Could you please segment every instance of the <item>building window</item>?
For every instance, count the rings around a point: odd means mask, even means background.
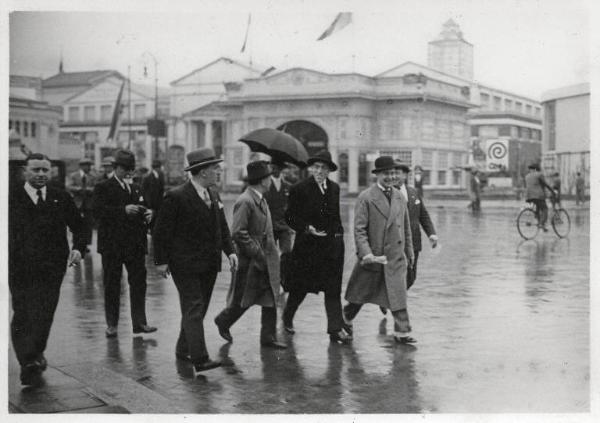
[[[511,126],[511,134],[510,134],[512,138],[518,138],[519,136],[519,127],[515,126]]]
[[[509,137],[511,134],[511,127],[508,125],[500,125],[498,129],[498,135],[501,136],[505,136]]]
[[[453,170],[452,173],[452,184],[456,186],[458,186],[460,185],[461,177],[461,170]]]
[[[498,137],[498,128],[497,126],[487,125],[483,125],[485,126],[480,126],[479,133],[481,138],[494,138]]]
[[[522,103],[520,102],[516,102],[515,104],[515,108],[518,113],[522,113]]]
[[[531,132],[529,128],[521,128],[521,138],[526,139],[531,139]]]
[[[503,100],[499,97],[494,96],[494,110],[501,110],[501,100]]]
[[[556,101],[551,101],[546,103],[545,112],[545,116],[546,126],[548,137],[548,151],[554,151],[556,147],[556,116],[555,112],[556,108]]]
[[[474,137],[478,137],[479,135],[479,127],[475,125],[471,126],[471,136]]]
[[[11,120],[9,120],[9,131],[11,130],[13,125],[13,121]]]
[[[504,102],[505,108],[505,110],[509,111],[512,110],[513,103],[512,100],[507,99],[506,98]]]
[[[535,115],[536,117],[540,117],[541,115],[541,111],[540,107],[535,107]]]
[[[100,108],[100,120],[103,121],[110,121],[112,117],[111,114],[111,106],[109,105],[102,105]]]
[[[527,106],[526,104],[526,114],[531,115],[532,115],[532,106],[528,104]]]
[[[134,118],[136,121],[140,120],[144,120],[146,116],[146,105],[144,104],[136,104],[134,107]]]
[[[28,137],[29,135],[29,123],[25,121],[24,123],[23,121],[23,135],[24,137]]]
[[[15,121],[15,131],[20,134],[21,133],[20,128],[20,121]]]
[[[489,100],[490,96],[489,95],[484,93],[480,93],[480,101],[481,105],[483,108],[487,108],[489,105]]]
[[[36,124],[37,123],[33,122],[31,124],[31,137],[36,137],[36,131],[37,133],[36,128],[37,130],[36,125]]]
[[[444,169],[448,168],[448,153],[443,151],[439,151],[438,154],[438,169]]]
[[[78,121],[80,120],[79,111],[79,107],[70,106],[68,109],[68,121]]]
[[[441,170],[436,173],[438,174],[437,183],[439,185],[446,185],[446,176],[447,172],[445,170]]]
[[[338,157],[339,169],[339,182],[344,183],[348,183],[348,154],[344,153],[340,153]]]
[[[84,120],[87,121],[92,121],[96,120],[95,117],[95,107],[93,106],[84,106]]]
[[[429,170],[423,170],[422,175],[423,186],[427,186],[431,185],[431,171]]]
[[[540,134],[541,131],[534,129],[532,129],[531,132],[531,138],[534,140],[539,141],[541,137]]]

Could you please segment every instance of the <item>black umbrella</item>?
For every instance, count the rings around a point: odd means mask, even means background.
[[[309,157],[303,144],[291,135],[275,129],[269,128],[262,128],[253,131],[243,136],[239,141],[245,143],[250,147],[251,151],[264,153],[272,157],[273,161],[280,162],[290,162],[304,168]]]

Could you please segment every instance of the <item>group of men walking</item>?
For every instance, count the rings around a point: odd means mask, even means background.
[[[133,153],[123,150],[115,152],[113,175],[94,186],[91,196],[94,216],[98,224],[98,251],[102,256],[107,338],[117,336],[122,268],[127,267],[133,333],[152,333],[158,328],[148,325],[145,311],[147,234],[151,227],[156,269],[164,276],[171,275],[179,294],[181,313],[180,331],[175,350],[177,359],[191,362],[196,373],[221,366],[208,355],[204,332],[204,321],[224,253],[228,260],[232,276],[225,306],[214,320],[219,333],[228,342],[234,341],[230,329],[252,305],[262,307],[260,345],[266,348],[284,349],[286,344],[277,339],[277,305],[281,285],[288,294],[282,317],[284,331],[291,335],[295,333],[294,318],[307,294],[323,292],[327,319],[327,332],[332,343],[349,344],[353,335],[352,322],[364,304],[371,303],[391,311],[395,321],[394,338],[401,343],[413,343],[407,305],[407,290],[415,281],[422,226],[434,248],[437,242],[434,228],[418,191],[405,185],[410,168],[386,155],[375,160],[376,183],[359,195],[355,208],[354,232],[357,260],[351,275],[345,297],[347,304],[342,308],[341,294],[344,259],[344,231],[340,214],[340,187],[328,177],[337,167],[326,150],[308,159],[310,176],[292,187],[280,178],[280,171],[284,164],[255,161],[247,165],[246,189],[235,202],[231,227],[226,220],[224,206],[215,187],[222,169],[212,149],[204,148],[187,154],[189,181],[166,192],[159,205],[151,204],[149,191],[129,182],[135,163]],[[10,237],[10,277],[14,314],[11,326],[13,342],[21,367],[21,382],[32,385],[47,365],[43,355],[67,262],[76,265],[85,253],[88,237],[83,216],[86,209],[78,209],[70,196],[46,186],[50,163],[44,155],[32,155],[27,160],[25,184],[11,194]],[[60,240],[64,247],[57,251],[55,243],[36,245],[41,237]],[[69,256],[65,234],[67,226],[73,233],[73,248]],[[80,177],[87,191],[86,171],[82,169]],[[33,294],[39,299],[39,305],[29,300]]]

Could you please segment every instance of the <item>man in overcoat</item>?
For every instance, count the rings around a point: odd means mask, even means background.
[[[51,161],[43,154],[31,154],[26,158],[25,172],[26,182],[15,187],[9,192],[9,286],[12,299],[13,316],[10,327],[13,346],[21,368],[20,378],[23,385],[37,385],[41,380],[39,376],[48,366],[44,353],[55,313],[58,304],[61,284],[67,268],[67,263],[77,266],[86,247],[82,219],[70,195],[64,190],[47,186],[51,171]],[[73,234],[73,245],[70,253],[66,232],[67,226]]]
[[[93,216],[92,203],[93,190],[98,178],[91,170],[92,161],[88,159],[82,159],[79,163],[80,169],[68,175],[65,186],[67,190],[73,197],[76,206],[79,210],[83,219],[84,227],[84,234],[86,245],[90,245],[92,241],[92,232],[94,224]]]
[[[134,334],[155,332],[157,328],[148,325],[145,311],[146,281],[145,255],[147,254],[147,233],[148,223],[152,217],[152,211],[148,209],[138,186],[128,182],[135,168],[135,158],[132,152],[127,150],[118,150],[115,154],[114,164],[115,170],[111,178],[95,185],[93,201],[95,216],[98,222],[98,243],[97,248],[102,257],[106,324],[107,322],[106,336],[110,338],[117,336],[117,327],[119,319],[121,284],[123,266],[127,267],[132,325]]]
[[[231,343],[233,339],[230,332],[231,326],[253,305],[260,305],[262,309],[260,342],[263,347],[285,349],[286,345],[276,341],[276,299],[279,292],[279,255],[274,238],[272,221],[268,205],[264,196],[271,184],[270,176],[272,171],[267,162],[254,160],[247,165],[247,188],[236,201],[234,207],[231,233],[239,254],[239,266],[232,281],[228,295],[226,308],[214,319],[222,337]]]
[[[154,211],[156,216],[159,211],[163,200],[165,185],[165,180],[164,175],[161,169],[163,163],[159,160],[154,160],[152,163],[152,170],[150,171],[143,177],[141,185],[141,190],[148,207]]]
[[[352,339],[344,325],[341,306],[341,287],[344,258],[343,226],[341,222],[339,198],[340,194],[339,186],[328,178],[329,172],[337,170],[337,165],[332,161],[330,152],[324,150],[309,158],[308,163],[311,169],[312,175],[291,187],[286,219],[289,226],[297,232],[292,254],[292,270],[288,288],[289,294],[283,314],[284,329],[289,333],[294,333],[293,318],[298,308],[308,293],[325,292],[325,307],[328,321],[327,330],[332,342],[347,343]]]
[[[228,258],[232,272],[237,268],[237,259],[226,220],[223,206],[215,186],[222,171],[220,164],[223,160],[215,157],[214,151],[210,148],[203,148],[187,154],[188,166],[184,169],[192,174],[190,180],[166,193],[153,232],[154,259],[158,272],[165,277],[171,273],[179,294],[181,313],[181,327],[175,350],[177,359],[192,362],[196,373],[218,367],[222,364],[210,359],[206,346],[203,323],[211,298],[217,275],[221,270],[221,260],[223,252]]]
[[[410,336],[411,330],[407,309],[407,293],[406,282],[407,268],[411,266],[414,260],[411,230],[407,206],[399,191],[393,188],[398,165],[391,156],[382,156],[376,159],[373,171],[377,177],[377,182],[359,195],[355,208],[354,233],[357,255],[357,261],[349,280],[345,297],[348,303],[344,308],[344,318],[349,325],[360,310],[363,304],[371,303],[391,310],[398,328],[393,337],[400,343],[412,343],[416,341]]]

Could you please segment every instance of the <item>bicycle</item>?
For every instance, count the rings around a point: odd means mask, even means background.
[[[528,202],[526,206],[521,210],[517,218],[517,228],[520,235],[526,240],[530,240],[536,237],[540,228],[539,218],[538,217],[539,213],[534,203]],[[570,231],[571,223],[569,215],[566,210],[561,207],[559,202],[553,200],[552,205],[552,211],[549,217],[553,230],[559,238],[563,238],[567,237]]]

